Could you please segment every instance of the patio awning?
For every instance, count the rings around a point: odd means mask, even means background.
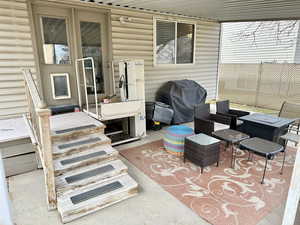
[[[300,1],[292,0],[218,0],[80,0],[87,2],[95,2],[96,4],[109,5],[120,7],[132,8],[133,9],[151,11],[155,11],[163,13],[174,14],[216,20],[221,22],[236,21],[270,20],[287,19],[299,19],[300,17],[299,10],[300,12]]]

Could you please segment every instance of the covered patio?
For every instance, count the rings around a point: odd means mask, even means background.
[[[208,225],[209,223],[198,215],[186,205],[165,189],[163,185],[158,183],[143,171],[138,168],[125,158],[121,157],[122,161],[129,167],[129,172],[139,184],[139,195],[133,198],[107,208],[101,211],[72,222],[71,224],[98,224],[100,220],[104,224],[116,225],[121,223],[131,225],[138,224],[169,224],[176,225],[191,224]],[[24,174],[8,178],[8,185],[12,203],[13,215],[17,224],[27,225],[31,225],[33,220],[38,224],[53,225],[62,224],[57,212],[48,212],[45,200],[45,193],[43,182],[43,174],[41,170],[38,170]],[[144,149],[143,146],[159,141],[163,138],[168,127],[164,127],[161,131],[148,131],[148,135],[144,139],[130,143],[121,145],[116,147],[122,156],[125,151],[133,148]],[[282,201],[281,203],[275,206],[260,220],[259,225],[278,225],[282,224],[286,202]],[[276,113],[271,111],[263,109],[256,109],[249,107],[234,104],[235,109],[252,110],[257,110],[256,112]],[[216,130],[228,129],[227,125],[216,123]],[[260,176],[262,171],[260,171],[254,181],[260,186]],[[214,175],[215,166],[211,165],[204,173],[211,171]],[[299,209],[295,220],[295,224],[300,223],[300,213]],[[186,125],[193,129],[194,123],[187,123]],[[230,169],[228,161],[224,167]],[[269,174],[268,176],[271,180],[273,175]],[[294,149],[294,144],[288,144]],[[31,188],[24,188],[24,186],[30,186]],[[215,111],[213,103],[213,111]],[[167,179],[168,176],[162,179]]]

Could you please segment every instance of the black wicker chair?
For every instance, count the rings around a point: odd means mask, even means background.
[[[225,124],[227,125],[232,123],[232,119],[230,116],[215,114],[210,113],[210,104],[200,104],[195,107],[194,112],[194,130],[196,134],[201,133],[208,134],[206,135],[211,135],[215,130],[215,126],[214,122]]]
[[[219,115],[230,116],[232,119],[228,125],[230,125],[230,129],[238,129],[239,123],[238,118],[244,116],[249,115],[250,113],[245,111],[239,110],[230,109],[230,104],[229,100],[225,100],[223,101],[219,101],[216,103],[217,113]]]

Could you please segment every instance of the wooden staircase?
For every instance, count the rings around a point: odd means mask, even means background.
[[[51,116],[51,111],[43,100],[34,80],[32,73],[27,68],[23,72],[25,84],[25,89],[28,106],[28,113],[25,117],[29,125],[32,142],[39,154],[39,164],[43,169],[44,174],[47,205],[49,210],[57,209],[64,223],[68,222],[123,200],[137,194],[138,190],[138,184],[128,175],[126,166],[118,158],[118,152],[112,148],[110,139],[104,135],[105,126],[100,122],[92,118],[83,112],[77,112]]]
[[[135,195],[138,191],[138,184],[128,175],[126,166],[122,161],[118,159],[118,151],[112,148],[110,139],[104,135],[104,130],[105,126],[100,122],[95,120],[84,113],[79,112],[77,113],[69,113],[51,117],[50,121],[52,145],[53,160],[55,179],[55,187],[57,199],[57,208],[64,223],[68,222],[106,207]]]

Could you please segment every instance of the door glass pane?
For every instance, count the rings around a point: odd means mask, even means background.
[[[68,43],[67,38],[66,22],[65,19],[56,18],[42,17],[43,35],[44,44],[43,42],[44,60],[45,64],[70,64],[70,56]]]
[[[176,60],[177,64],[192,63],[193,63],[194,51],[194,25],[190,24],[181,23],[177,23],[177,56]]]
[[[96,79],[97,93],[104,93],[104,83],[102,65],[103,64],[102,60],[102,56],[101,33],[101,24],[94,22],[80,22],[81,40],[82,46],[82,51],[83,57],[93,57],[95,65],[95,73]],[[85,64],[87,84],[93,86],[93,79],[92,66],[91,61],[86,61]],[[87,90],[88,94],[94,94],[94,87],[88,87]]]
[[[52,74],[52,78],[54,95],[55,98],[66,98],[70,97],[69,89],[68,74],[62,74],[60,75],[56,74]]]
[[[156,26],[156,60],[157,64],[174,64],[175,62],[175,23],[171,22],[157,21]]]

